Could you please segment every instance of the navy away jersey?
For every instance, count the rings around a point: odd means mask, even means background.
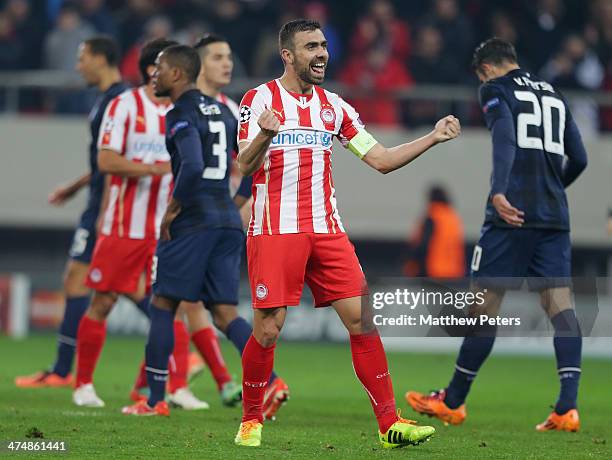
[[[97,164],[98,146],[98,137],[100,132],[100,128],[107,105],[117,96],[125,91],[128,87],[125,83],[119,82],[113,84],[103,93],[98,96],[89,114],[88,118],[90,125],[90,132],[91,138],[89,148],[89,160],[91,175],[89,187],[89,195],[87,204],[87,208],[94,210],[97,216],[101,203],[104,185],[104,176],[99,172]]]
[[[569,213],[565,189],[582,171],[586,165],[586,154],[577,128],[564,98],[548,83],[520,69],[516,69],[502,77],[491,80],[480,87],[480,102],[486,123],[493,136],[493,171],[491,179],[491,193],[486,205],[485,224],[500,226],[510,226],[500,218],[490,200],[495,193],[504,193],[511,205],[525,213],[523,227],[569,230]]]
[[[181,211],[171,225],[171,235],[176,236],[196,229],[225,228],[243,229],[238,210],[230,194],[229,181],[232,163],[232,152],[237,151],[237,121],[228,107],[196,90],[189,90],[180,96],[167,116],[166,146],[171,157],[172,171],[174,179],[174,196],[182,205]],[[183,189],[188,180],[188,189]]]

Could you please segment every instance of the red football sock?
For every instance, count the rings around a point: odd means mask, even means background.
[[[354,369],[357,376],[363,385],[369,397],[381,432],[385,433],[398,418],[396,414],[396,408],[392,385],[384,349],[378,333],[370,334],[350,335],[351,350]]]
[[[93,375],[96,365],[104,344],[106,335],[106,322],[92,319],[86,315],[80,320],[77,336],[77,363],[76,388],[84,384],[92,383]]]
[[[218,338],[212,327],[207,327],[192,334],[191,339],[200,353],[210,370],[219,390],[221,390],[223,385],[232,380],[225,363],[219,345]]]
[[[170,359],[169,368],[169,392],[172,393],[179,389],[187,386],[187,381],[189,354],[189,334],[183,321],[174,321],[174,348]]]
[[[275,344],[266,348],[259,344],[252,334],[243,351],[242,357],[243,375],[243,413],[242,422],[246,421],[256,419],[263,423],[264,419],[263,414],[263,406],[266,387],[273,368]]]
[[[134,385],[134,389],[139,389],[146,388],[148,385],[145,368],[146,364],[143,360],[140,366],[138,375]]]

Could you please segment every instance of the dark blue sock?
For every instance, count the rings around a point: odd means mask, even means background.
[[[165,389],[168,377],[168,361],[172,352],[174,344],[174,312],[158,308],[152,303],[149,310],[151,322],[145,354],[147,380],[150,392],[148,403],[150,407],[154,407],[157,402],[164,400],[165,396]]]
[[[580,328],[574,310],[565,310],[550,319],[555,330],[554,346],[557,364],[557,368],[560,380],[560,393],[555,408],[555,412],[562,414],[577,407],[577,398],[579,383],[581,372],[581,360],[582,338]]]
[[[463,404],[470,390],[471,385],[477,374],[481,366],[491,352],[495,339],[496,327],[487,325],[479,328],[468,336],[464,338],[456,363],[454,374],[446,390],[445,403],[449,408],[454,409]]]
[[[146,295],[140,302],[136,303],[135,304],[138,309],[148,318],[150,318],[149,308],[151,297],[150,295]]]
[[[228,325],[225,332],[226,337],[231,341],[239,352],[241,356],[248,340],[252,334],[252,327],[245,319],[239,316],[231,322]],[[269,382],[271,383],[277,378],[276,374],[272,371]]]
[[[79,324],[89,305],[90,300],[89,296],[84,296],[80,297],[66,297],[64,316],[59,331],[58,338],[57,359],[51,371],[63,377],[69,374],[72,367],[76,345],[76,338]]]

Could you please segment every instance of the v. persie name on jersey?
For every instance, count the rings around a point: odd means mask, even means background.
[[[305,145],[320,146],[326,148],[332,147],[333,135],[323,131],[305,130],[297,129],[295,130],[289,130],[278,133],[271,141],[271,145],[276,147],[301,146]]]
[[[524,76],[513,78],[514,82],[518,85],[524,87],[529,87],[535,90],[547,91],[550,92],[555,93],[554,87],[548,83],[544,81],[533,81],[528,78]]]

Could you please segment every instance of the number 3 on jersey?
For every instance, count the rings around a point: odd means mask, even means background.
[[[517,143],[520,148],[542,150],[555,154],[564,155],[564,138],[566,111],[564,103],[560,99],[548,96],[543,96],[540,103],[537,95],[528,91],[515,91],[514,94],[519,101],[527,102],[532,105],[532,111],[519,114],[517,120]],[[539,137],[533,136],[529,136],[528,129],[529,126],[534,126],[538,128],[542,125],[542,120],[544,124],[543,129],[544,141]],[[553,108],[558,112],[558,117],[553,117]],[[559,137],[555,141],[555,135]]]
[[[218,167],[205,167],[202,176],[204,179],[217,180],[221,180],[225,177],[227,169],[227,143],[225,122],[220,121],[209,121],[209,131],[215,134],[219,134],[219,140],[213,144],[212,154],[218,157]]]

